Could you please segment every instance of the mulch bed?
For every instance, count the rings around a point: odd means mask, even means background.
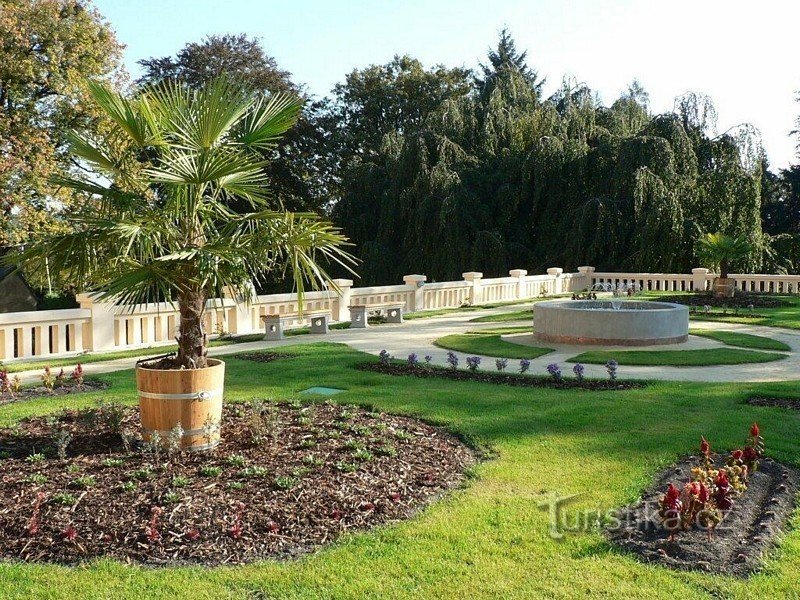
[[[256,362],[267,363],[282,359],[291,358],[291,355],[281,353],[257,351],[255,352],[248,352],[231,355],[233,358]]]
[[[332,542],[345,532],[365,530],[380,524],[409,518],[424,506],[465,481],[465,473],[477,460],[475,453],[461,441],[445,431],[412,418],[370,412],[360,407],[322,404],[252,402],[224,406],[223,442],[211,453],[154,456],[150,448],[125,452],[121,437],[138,428],[138,410],[111,405],[84,411],[64,411],[54,424],[50,416],[21,421],[14,429],[0,430],[0,450],[6,458],[0,459],[0,557],[22,561],[75,563],[99,556],[153,565],[203,564],[207,565],[244,563],[267,558],[290,558]],[[57,458],[52,441],[60,427],[73,435],[65,461]]]
[[[108,383],[87,379],[81,385],[69,384],[55,387],[51,390],[47,390],[44,386],[26,387],[14,394],[6,392],[0,392],[0,405],[20,401],[37,398],[62,396],[102,390],[108,388]]]
[[[796,410],[800,410],[800,398],[763,397],[752,397],[747,400],[748,404],[756,406],[771,407],[776,407]]]
[[[656,563],[679,570],[697,570],[745,577],[758,570],[763,554],[769,550],[786,527],[795,508],[795,497],[800,487],[800,472],[796,469],[776,462],[769,458],[762,460],[757,471],[750,475],[748,489],[735,500],[733,508],[716,528],[710,542],[705,530],[695,528],[679,532],[674,541],[668,541],[669,533],[662,527],[658,514],[658,503],[670,482],[681,485],[690,479],[691,468],[700,463],[698,458],[690,457],[659,473],[654,484],[645,491],[640,502],[616,513],[623,525],[605,531],[607,538],[615,545],[633,553],[643,561]],[[716,456],[717,463],[721,464],[725,457]]]
[[[631,381],[587,379],[580,381],[570,378],[557,381],[551,377],[544,377],[504,372],[496,372],[481,370],[471,371],[459,369],[451,369],[435,366],[418,366],[414,367],[404,364],[363,363],[356,366],[361,370],[396,376],[411,376],[419,378],[436,378],[463,381],[499,384],[520,387],[530,387],[564,389],[577,389],[589,391],[597,391],[639,389],[647,386],[643,381]]]
[[[733,297],[717,297],[711,294],[690,294],[688,295],[664,296],[659,297],[658,301],[677,303],[689,306],[700,307],[707,305],[713,307],[734,309],[732,308],[748,309],[751,304],[754,308],[775,308],[785,306],[790,306],[792,304],[780,298],[766,295],[748,294],[738,294]]]

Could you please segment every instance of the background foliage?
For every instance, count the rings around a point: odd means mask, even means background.
[[[173,57],[154,57],[140,61],[144,71],[130,94],[168,79],[197,89],[222,72],[264,95],[284,92],[298,96],[305,104],[299,123],[276,148],[263,151],[274,198],[288,210],[310,210],[328,214],[354,241],[363,283],[391,283],[410,272],[425,272],[431,280],[453,279],[472,269],[498,276],[520,266],[534,272],[553,265],[571,269],[583,263],[610,270],[686,271],[698,264],[696,241],[707,232],[743,236],[754,250],[731,269],[800,272],[800,166],[773,173],[760,145],[758,132],[747,124],[718,133],[713,102],[702,94],[688,93],[676,98],[672,112],[653,114],[646,92],[637,82],[607,106],[587,84],[566,78],[549,97],[544,95],[544,80],[505,30],[477,70],[441,65],[426,67],[412,56],[397,56],[387,63],[352,70],[324,99],[311,97],[264,49],[260,40],[243,35],[212,36],[186,45]],[[70,129],[83,129],[89,134],[102,134],[104,124],[86,99],[85,80],[98,79],[120,86],[118,45],[108,24],[83,0],[7,0],[0,15],[0,31],[6,41],[0,48],[0,246],[23,243],[42,230],[61,227],[75,196],[49,182],[51,176],[80,168],[64,154],[63,135]]]

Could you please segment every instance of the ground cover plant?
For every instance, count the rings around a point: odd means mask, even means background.
[[[611,359],[616,359],[621,365],[638,366],[702,366],[729,365],[770,362],[785,359],[786,355],[773,352],[764,352],[734,348],[714,348],[708,349],[674,350],[624,350],[620,351],[596,350],[584,352],[568,359],[568,362],[576,362],[594,364],[604,364]]]
[[[752,295],[744,306],[738,309],[737,315],[731,303],[724,304],[729,298],[718,299],[720,307],[710,304],[711,308],[709,312],[704,312],[702,308],[703,304],[695,304],[696,310],[690,313],[690,319],[697,321],[712,321],[759,325],[792,329],[800,329],[800,296],[791,296]],[[652,299],[685,303],[693,301],[699,302],[702,300],[693,300],[695,294],[669,294],[649,292],[643,295],[643,299]],[[769,303],[769,306],[756,306],[755,303]],[[754,308],[752,312],[746,307],[750,304],[754,304]],[[729,308],[720,308],[725,305]]]
[[[720,384],[653,382],[641,389],[587,392],[552,388],[519,388],[477,382],[390,376],[355,369],[356,365],[376,359],[337,344],[319,343],[280,348],[294,359],[260,363],[228,357],[228,403],[269,396],[287,401],[298,391],[322,383],[348,391],[335,396],[337,402],[369,405],[386,412],[418,415],[445,425],[487,447],[494,458],[478,465],[471,483],[408,521],[362,534],[347,535],[323,552],[288,562],[264,562],[222,569],[176,568],[142,569],[103,559],[78,569],[14,563],[0,563],[0,595],[5,598],[153,598],[167,590],[176,598],[311,597],[475,598],[588,596],[605,589],[611,597],[692,598],[792,597],[800,579],[800,528],[787,529],[776,552],[766,555],[761,570],[747,579],[659,568],[612,549],[594,520],[557,538],[551,537],[549,510],[539,506],[550,498],[580,494],[566,504],[568,523],[574,523],[579,513],[610,510],[636,501],[658,471],[672,464],[704,435],[720,449],[737,447],[750,424],[756,420],[768,435],[767,459],[798,465],[797,441],[800,437],[800,412],[747,405],[747,397],[796,396],[796,383]],[[103,392],[35,400],[0,407],[0,425],[12,425],[24,417],[93,406],[98,398],[132,404],[136,401],[129,371],[101,376],[111,386]],[[509,361],[508,371],[516,371],[515,361]]]
[[[137,410],[111,404],[81,411],[69,410],[52,416],[29,419],[0,432],[0,556],[14,560],[68,563],[101,556],[152,564],[234,564],[272,557],[296,556],[334,540],[343,533],[406,517],[464,480],[464,472],[475,463],[471,450],[451,435],[414,419],[370,412],[360,407],[329,404],[274,403],[257,399],[249,403],[228,405],[225,425],[235,431],[211,455],[181,453],[179,432],[174,444],[143,443],[134,433],[138,419]]]
[[[768,337],[740,332],[705,329],[697,329],[691,328],[689,334],[716,340],[727,345],[744,348],[787,352],[792,349],[788,344]]]
[[[532,359],[553,352],[552,348],[527,346],[503,340],[500,335],[482,334],[455,334],[444,336],[435,340],[435,345],[443,348],[466,353],[472,353],[486,356],[517,359],[527,358]]]
[[[378,362],[368,362],[359,364],[358,369],[396,376],[408,376],[423,379],[434,378],[488,383],[519,387],[529,387],[590,390],[622,390],[643,387],[645,383],[638,381],[622,381],[617,379],[616,364],[611,360],[607,365],[609,376],[608,380],[586,379],[583,375],[584,370],[582,365],[575,365],[574,378],[564,378],[557,364],[548,365],[545,376],[528,375],[531,363],[530,359],[521,359],[515,365],[505,358],[499,358],[487,364],[487,368],[481,369],[482,359],[478,356],[468,356],[464,361],[465,369],[459,368],[460,360],[455,353],[449,352],[447,358],[448,367],[432,365],[428,359],[424,364],[418,362],[416,354],[412,354],[405,362],[393,359],[389,352],[381,350]],[[495,366],[496,371],[491,371],[489,365]]]
[[[648,561],[680,569],[709,571],[746,576],[759,568],[762,555],[769,551],[787,525],[796,505],[796,496],[800,486],[800,470],[764,458],[765,445],[758,424],[753,423],[745,444],[726,453],[713,453],[708,441],[701,436],[699,455],[683,459],[676,465],[663,470],[638,503],[621,512],[613,526],[608,527],[607,534],[612,542]]]

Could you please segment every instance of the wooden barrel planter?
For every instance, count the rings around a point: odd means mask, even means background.
[[[153,432],[157,430],[164,444],[177,423],[183,428],[182,447],[188,451],[201,451],[210,449],[219,444],[220,436],[224,383],[225,362],[208,358],[208,367],[201,369],[165,370],[136,366],[136,378],[140,409],[143,438],[148,442]]]

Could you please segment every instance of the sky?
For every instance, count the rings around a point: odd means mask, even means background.
[[[352,69],[388,62],[395,54],[410,54],[428,65],[477,67],[503,27],[508,27],[521,50],[528,50],[528,63],[547,79],[546,93],[554,91],[565,75],[590,86],[607,105],[614,101],[635,77],[650,94],[651,110],[658,113],[672,110],[675,97],[691,90],[711,96],[718,112],[718,133],[745,122],[759,129],[772,168],[782,168],[798,162],[795,139],[790,136],[800,105],[794,100],[800,85],[795,28],[800,20],[800,3],[795,0],[692,0],[425,0],[95,0],[94,4],[110,22],[125,47],[125,64],[134,78],[141,72],[136,61],[147,57],[173,55],[185,44],[211,34],[244,33],[260,38],[266,51],[312,94],[323,96]]]

